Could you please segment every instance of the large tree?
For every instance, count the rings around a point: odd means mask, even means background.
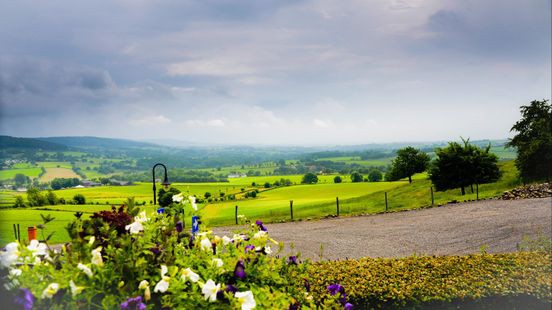
[[[401,179],[407,177],[408,177],[409,183],[412,183],[412,176],[416,173],[424,172],[428,167],[430,161],[430,157],[425,153],[419,150],[412,147],[407,147],[402,149],[397,150],[397,157],[392,161],[390,174],[389,172],[388,176],[393,180]]]
[[[500,177],[501,173],[497,164],[498,158],[496,155],[490,152],[490,145],[485,148],[480,148],[469,143],[469,140],[464,140],[462,144],[455,142],[450,142],[446,148],[440,148],[436,149],[436,153],[437,157],[430,169],[430,178],[438,191],[457,188],[461,188],[462,195],[465,195],[465,187],[475,184],[483,184],[497,181]]]
[[[552,174],[552,107],[547,100],[537,101],[536,100],[531,102],[529,106],[520,106],[522,117],[510,130],[518,133],[508,142],[507,146],[514,147],[517,151],[516,166],[523,181],[545,180],[550,181]]]
[[[316,184],[318,181],[318,177],[313,173],[306,173],[303,177],[301,183],[306,184]]]

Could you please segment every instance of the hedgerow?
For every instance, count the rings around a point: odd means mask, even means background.
[[[327,286],[338,282],[346,288],[345,293],[353,304],[369,308],[416,306],[422,306],[433,303],[467,302],[497,297],[518,297],[529,296],[541,303],[549,306],[552,301],[552,279],[551,254],[547,252],[519,252],[506,254],[480,254],[464,256],[430,256],[389,259],[381,258],[365,258],[354,260],[331,261],[314,263],[309,266],[306,279],[310,284],[314,300],[321,300],[328,296]]]

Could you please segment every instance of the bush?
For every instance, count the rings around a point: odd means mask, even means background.
[[[377,169],[373,169],[369,172],[368,177],[369,181],[372,182],[377,182],[382,180],[383,176],[381,171]]]
[[[342,183],[342,178],[339,176],[335,176],[334,179],[334,183]]]
[[[303,184],[315,184],[318,182],[318,178],[317,178],[316,174],[312,173],[308,173],[304,175],[301,182]]]
[[[353,172],[350,177],[352,182],[354,183],[358,182],[362,182],[363,181],[363,177],[360,173],[356,172]]]
[[[548,252],[521,252],[506,254],[483,254],[464,256],[422,257],[413,257],[394,259],[371,258],[315,263],[309,267],[308,280],[312,285],[314,300],[323,298],[327,295],[326,286],[335,283],[340,283],[347,288],[347,294],[355,305],[364,305],[370,308],[385,308],[419,307],[430,302],[452,302],[458,300],[476,300],[484,297],[529,295],[548,303],[552,301],[552,284],[550,280],[552,254]]]
[[[84,195],[80,194],[75,194],[73,198],[74,203],[78,205],[84,205],[86,203],[86,199]]]

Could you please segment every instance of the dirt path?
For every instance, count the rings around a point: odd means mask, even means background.
[[[552,235],[552,199],[548,198],[518,200],[489,200],[471,203],[453,204],[435,208],[358,217],[340,218],[316,221],[274,224],[267,225],[271,237],[286,244],[286,252],[291,244],[305,257],[319,259],[321,245],[323,245],[323,259],[338,259],[366,257],[400,257],[414,254],[443,255],[478,253],[483,245],[488,253],[517,251],[517,245],[524,236]],[[219,235],[230,234],[231,227],[220,227],[213,230]]]

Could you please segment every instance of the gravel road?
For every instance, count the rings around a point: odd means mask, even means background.
[[[511,252],[517,250],[517,246],[524,236],[552,235],[552,198],[518,200],[487,200],[478,202],[455,204],[426,209],[366,216],[337,218],[314,221],[295,222],[266,225],[272,238],[286,243],[286,251],[290,251],[290,245],[295,244],[295,251],[302,252],[302,257],[319,260],[321,244],[323,248],[323,259],[333,260],[338,259],[366,257],[402,257],[414,254],[439,255],[450,255],[478,253],[483,245],[489,253]],[[234,227],[220,227],[213,230],[218,235],[229,235]]]

